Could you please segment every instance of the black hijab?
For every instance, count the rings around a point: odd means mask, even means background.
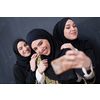
[[[51,65],[51,61],[63,55],[64,55],[67,50],[71,50],[70,49],[66,49],[62,50],[62,51],[58,49],[59,47],[58,43],[56,41],[51,34],[46,31],[42,29],[34,29],[28,33],[26,37],[27,42],[31,47],[31,43],[36,40],[39,39],[44,39],[48,40],[49,44],[50,42],[51,50],[50,55],[47,56],[41,55],[42,61],[44,59],[48,59],[48,67],[45,71],[45,75],[49,77],[51,79],[57,80],[60,81],[58,80],[62,81],[60,80],[65,81],[72,80],[70,81],[74,80],[74,82],[75,82],[77,78],[75,74],[74,70],[72,70],[72,69],[65,72],[59,75],[56,75],[53,70]]]
[[[84,51],[84,53],[87,49],[91,49],[92,47],[90,43],[86,40],[85,41],[83,40],[79,40],[77,37],[75,40],[71,40],[67,39],[64,35],[64,31],[65,25],[66,23],[69,19],[73,21],[71,18],[64,18],[58,22],[55,26],[53,30],[53,35],[56,40],[58,40],[58,42],[60,45],[60,46],[64,44],[65,43],[70,43],[76,48],[79,50]]]
[[[31,58],[32,52],[31,55],[28,57],[24,57],[19,54],[17,47],[18,42],[23,41],[27,43],[24,39],[19,39],[15,40],[15,42],[13,44],[13,50],[15,54],[17,59],[16,63],[17,65],[22,67],[23,69],[28,71],[29,69],[30,71],[30,63],[29,62]]]

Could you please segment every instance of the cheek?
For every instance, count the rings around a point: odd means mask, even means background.
[[[51,52],[51,48],[49,43],[48,46],[49,52]]]
[[[78,29],[76,28],[77,36],[78,34]]]
[[[22,55],[23,57],[23,54],[24,56],[23,51],[19,51],[20,55]]]
[[[69,32],[69,30],[65,30],[64,32],[64,36],[67,38],[68,38],[70,30]]]

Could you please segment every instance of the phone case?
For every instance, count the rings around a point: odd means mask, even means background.
[[[57,75],[63,73],[63,72],[68,70],[73,66],[63,66],[62,63],[64,61],[66,61],[64,57],[64,56],[61,57],[56,59],[51,62],[51,64],[56,75],[57,73]]]

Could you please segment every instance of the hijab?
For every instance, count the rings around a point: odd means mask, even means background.
[[[53,70],[51,65],[51,61],[63,55],[64,55],[67,50],[71,50],[70,49],[66,49],[62,50],[62,51],[58,49],[59,47],[59,46],[57,42],[50,33],[49,34],[46,30],[40,29],[34,29],[28,33],[26,37],[27,42],[31,48],[31,43],[36,40],[39,39],[45,39],[49,41],[47,42],[49,42],[51,47],[51,51],[49,55],[48,56],[42,55],[41,54],[42,61],[44,59],[48,59],[48,67],[45,71],[45,75],[47,76],[51,79],[58,80],[58,81],[61,80],[65,81],[72,80],[76,81],[77,78],[76,77],[75,73],[72,69],[65,72],[59,75],[56,75]]]
[[[58,22],[54,27],[53,31],[53,35],[56,40],[58,40],[58,42],[60,45],[60,46],[64,44],[65,43],[70,43],[76,48],[79,50],[84,51],[84,53],[87,49],[91,49],[92,47],[90,43],[86,40],[84,41],[85,40],[80,40],[77,38],[73,40],[71,40],[67,39],[64,35],[64,31],[65,25],[66,23],[69,19],[73,21],[71,18],[64,18]]]
[[[14,41],[13,46],[13,50],[15,54],[17,59],[16,63],[17,65],[22,67],[23,69],[28,71],[29,69],[30,71],[30,63],[29,62],[31,58],[32,52],[31,55],[28,57],[24,57],[20,55],[17,48],[17,44],[21,41],[27,42],[23,39],[18,39]],[[32,50],[31,49],[31,51],[32,51]]]

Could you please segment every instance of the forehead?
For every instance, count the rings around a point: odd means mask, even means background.
[[[21,42],[18,42],[17,46],[19,49],[19,47],[24,45],[26,42],[24,41],[19,41]]]
[[[36,39],[38,40],[34,40],[31,45],[31,47],[36,47],[40,41],[46,41],[46,39]]]
[[[74,22],[74,21],[70,19],[65,23],[68,24],[73,24]]]

